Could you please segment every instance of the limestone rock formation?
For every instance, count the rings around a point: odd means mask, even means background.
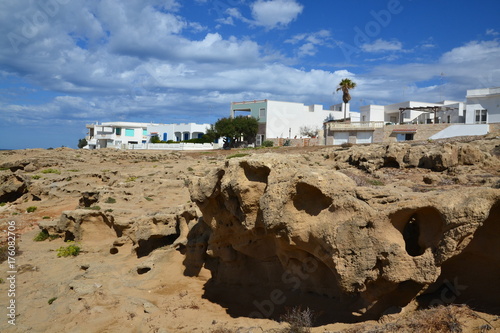
[[[28,188],[28,183],[22,176],[15,173],[0,175],[0,202],[10,202],[14,201],[20,197],[27,192]]]
[[[270,154],[263,154],[241,159],[231,159],[221,168],[202,178],[192,178],[190,186],[191,198],[201,210],[204,218],[191,230],[185,264],[187,271],[196,272],[202,263],[212,271],[212,279],[207,286],[235,286],[255,295],[253,316],[274,317],[298,295],[302,305],[310,298],[312,304],[321,302],[322,320],[329,322],[334,312],[375,319],[389,309],[428,302],[471,301],[476,306],[489,306],[500,297],[500,289],[494,279],[500,275],[500,233],[500,190],[492,188],[467,188],[420,193],[387,187],[359,186],[343,173],[304,165],[301,156]],[[465,144],[456,146],[445,145],[444,150],[428,151],[406,145],[388,146],[378,162],[351,155],[351,159],[381,167],[385,164],[421,166],[437,170],[480,160],[487,164],[490,157],[472,146]],[[465,287],[446,291],[451,282]]]

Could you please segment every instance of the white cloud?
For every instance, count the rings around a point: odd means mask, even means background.
[[[361,47],[363,51],[371,53],[385,52],[388,51],[401,51],[402,49],[402,43],[396,40],[391,41],[387,41],[382,39],[378,39],[371,43],[367,43],[362,45]]]
[[[493,29],[487,29],[486,34],[486,35],[491,36],[495,36],[495,37],[500,35],[500,33],[496,31]]]
[[[298,16],[303,10],[303,6],[294,0],[258,0],[251,5],[252,15],[255,25],[266,27],[267,29],[271,29],[279,27],[285,27],[298,17]]]
[[[285,43],[296,45],[297,44],[301,44],[297,51],[297,55],[300,57],[305,56],[311,56],[315,55],[318,51],[317,46],[325,46],[332,47],[333,41],[331,37],[331,33],[327,30],[321,30],[313,33],[305,33],[297,34],[286,40],[285,39]]]

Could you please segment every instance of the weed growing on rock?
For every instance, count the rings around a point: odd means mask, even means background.
[[[33,240],[37,242],[44,241],[49,238],[49,234],[46,230],[42,230],[35,236]]]
[[[57,301],[57,297],[54,297],[48,300],[48,304],[51,305],[56,299]]]
[[[57,256],[60,257],[76,256],[80,253],[81,249],[79,246],[73,243],[65,247],[61,247],[58,249],[57,250]]]
[[[32,179],[36,180],[41,178],[41,176],[39,175],[34,175],[33,174]]]
[[[250,154],[241,153],[237,153],[232,155],[231,155],[226,158],[227,159],[237,158],[247,156]]]
[[[113,204],[116,203],[116,199],[112,197],[108,197],[105,202],[105,203],[109,204]]]
[[[36,211],[37,209],[37,207],[35,206],[31,206],[27,208],[26,211],[27,213],[31,213]]]
[[[54,174],[61,174],[61,172],[59,170],[50,168],[48,169],[42,170],[41,172],[45,174],[53,173]]]

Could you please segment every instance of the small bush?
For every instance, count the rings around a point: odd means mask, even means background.
[[[136,180],[138,178],[134,176],[131,176],[127,178],[126,181],[127,182],[131,182]]]
[[[6,202],[1,202],[0,205],[0,207],[2,207],[6,205]]]
[[[49,238],[49,234],[46,230],[42,230],[35,236],[33,240],[37,242],[44,241]]]
[[[149,201],[153,201],[153,199],[149,197],[144,197],[145,200]]]
[[[41,178],[41,176],[39,175],[34,175],[33,174],[32,179],[36,180]]]
[[[51,305],[57,298],[58,297],[54,297],[48,300],[48,304]]]
[[[269,140],[266,140],[262,142],[261,146],[264,147],[272,147],[274,146],[274,142]]]
[[[282,333],[310,333],[313,322],[313,312],[308,308],[303,310],[300,306],[296,307],[287,310],[286,314],[281,317],[281,320],[287,322],[290,326],[282,331]]]
[[[71,244],[65,247],[61,247],[58,249],[57,250],[57,256],[60,257],[77,256],[80,252],[81,250],[79,246],[75,244]]]
[[[52,217],[48,216],[43,216],[42,219],[49,219]]]
[[[106,209],[105,212],[111,212],[109,213],[113,212],[113,209]]]
[[[56,174],[61,174],[61,172],[59,170],[50,168],[48,169],[42,170],[41,172],[45,174],[53,173]]]
[[[27,208],[26,211],[26,212],[31,213],[36,211],[37,209],[37,207],[35,206],[31,206]]]
[[[226,158],[227,159],[237,158],[247,156],[250,154],[241,153],[237,153],[232,155],[231,155]]]
[[[116,199],[111,197],[108,197],[105,202],[105,203],[109,204],[113,204],[116,203]]]
[[[195,170],[191,167],[188,167],[187,170],[188,171],[192,172],[193,171]]]
[[[95,205],[90,207],[86,207],[83,209],[92,210],[101,210],[101,207],[97,205]]]

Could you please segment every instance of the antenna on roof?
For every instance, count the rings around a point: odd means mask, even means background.
[[[444,100],[443,99],[443,79],[445,75],[445,73],[441,72],[440,77],[440,101]]]

